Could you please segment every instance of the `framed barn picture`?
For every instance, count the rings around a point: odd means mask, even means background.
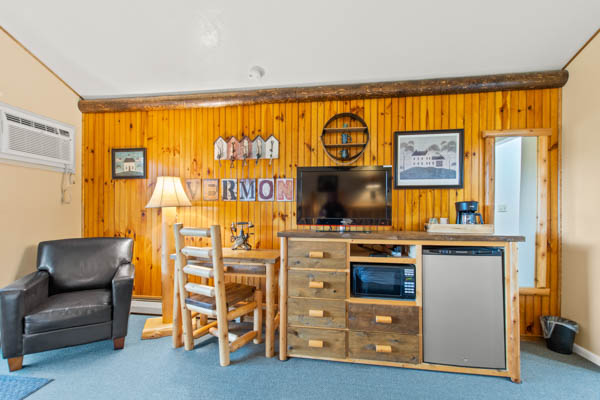
[[[464,129],[458,129],[454,130],[417,131],[407,132],[395,132],[394,137],[394,188],[399,189],[422,188],[463,188],[463,177]]]
[[[146,148],[120,148],[111,150],[112,158],[112,179],[145,179],[147,167]]]

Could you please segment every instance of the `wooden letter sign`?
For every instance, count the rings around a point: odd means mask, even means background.
[[[199,201],[202,199],[201,194],[201,179],[187,179],[186,181],[186,185],[190,196],[190,200],[193,202]]]
[[[237,179],[221,179],[221,196],[222,200],[227,201],[237,201]]]
[[[293,201],[293,195],[294,191],[293,186],[293,179],[277,179],[277,201]]]
[[[239,201],[256,201],[256,179],[241,179],[239,182]]]
[[[274,179],[258,179],[258,195],[259,201],[273,201],[275,196],[275,190]]]
[[[204,179],[202,182],[202,192],[204,201],[215,201],[219,199],[218,189],[219,187],[219,179]]]

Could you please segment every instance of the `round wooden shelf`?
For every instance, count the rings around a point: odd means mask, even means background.
[[[321,144],[328,158],[337,164],[348,165],[353,163],[360,159],[364,152],[369,142],[369,132],[365,121],[359,116],[353,113],[341,113],[335,115],[327,121],[322,131],[320,138]],[[351,140],[345,142],[344,143],[343,135]],[[343,127],[338,126],[343,123]]]

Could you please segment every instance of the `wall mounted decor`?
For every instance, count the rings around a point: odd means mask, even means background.
[[[221,199],[224,201],[237,201],[237,179],[221,179]]]
[[[237,139],[234,135],[226,139],[219,137],[214,141],[214,159],[219,161],[227,159],[231,161],[231,168],[234,168],[234,160],[243,160],[243,165],[246,165],[248,159],[254,159],[256,164],[261,159],[270,159],[269,164],[271,164],[271,160],[279,158],[279,141],[274,135],[270,135],[265,141],[260,135],[251,140],[248,136],[244,135],[241,139]]]
[[[274,179],[258,179],[257,194],[259,201],[273,201],[275,198],[275,186]]]
[[[256,159],[255,163],[257,164],[260,159],[265,158],[265,140],[260,136],[253,138],[251,152],[252,150],[251,159]]]
[[[112,162],[112,179],[145,179],[147,167],[146,148],[120,148],[111,150]]]
[[[256,201],[256,179],[240,179],[238,191],[239,191],[239,201]]]
[[[219,198],[219,179],[202,179],[202,197],[204,201],[217,201]]]
[[[228,138],[227,143],[227,159],[231,161],[231,168],[235,167],[234,166],[234,161],[240,159],[241,159],[240,144],[239,140],[236,137],[232,136]]]
[[[351,113],[339,113],[330,118],[324,126],[320,139],[321,144],[327,156],[337,164],[348,165],[353,163],[360,159],[364,152],[369,142],[370,137],[366,122],[358,115]]]
[[[221,160],[225,160],[227,157],[227,143],[224,138],[220,137],[218,137],[214,142],[214,159],[219,161],[219,167],[221,164]]]
[[[277,201],[290,201],[290,202],[294,200],[293,196],[294,192],[293,179],[289,178],[278,178],[277,181],[277,196],[276,194]]]
[[[247,159],[251,158],[252,154],[252,143],[251,139],[247,136],[244,135],[240,141],[239,142],[240,153],[237,158],[243,160],[243,165],[246,165],[247,161]]]
[[[265,158],[269,159],[269,165],[271,164],[273,159],[278,159],[279,157],[279,140],[273,135],[271,135],[266,139],[265,144],[265,149],[266,151]]]
[[[186,186],[190,200],[193,202],[200,201],[202,200],[201,191],[202,184],[202,180],[198,178],[194,178],[196,179],[186,179],[185,184],[186,182]]]
[[[463,188],[463,143],[464,129],[454,129],[452,130],[418,131],[406,132],[394,132],[394,188]]]

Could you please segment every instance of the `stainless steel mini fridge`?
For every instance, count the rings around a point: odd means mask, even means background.
[[[424,247],[423,254],[423,356],[425,362],[430,363],[482,368],[506,369],[503,263],[503,252],[501,248],[468,247]]]

